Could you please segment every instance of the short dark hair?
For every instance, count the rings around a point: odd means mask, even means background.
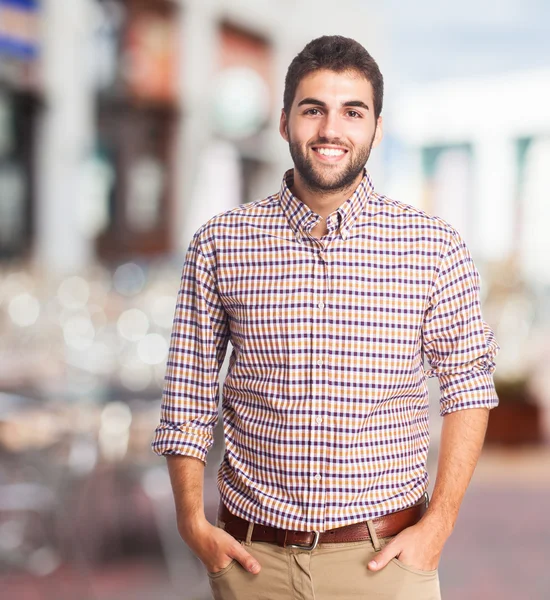
[[[373,91],[374,109],[376,120],[381,113],[383,102],[383,77],[376,62],[363,46],[353,39],[337,35],[333,36],[323,36],[310,41],[291,63],[286,74],[283,100],[285,113],[288,117],[300,81],[307,75],[315,71],[323,69],[329,70],[339,73],[347,71],[357,71],[371,83]]]

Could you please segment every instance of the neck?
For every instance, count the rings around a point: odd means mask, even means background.
[[[363,172],[358,176],[354,182],[347,187],[338,190],[330,191],[326,191],[311,187],[305,183],[295,168],[294,170],[294,181],[291,190],[292,194],[306,204],[311,210],[325,219],[350,197],[355,191],[363,177]]]

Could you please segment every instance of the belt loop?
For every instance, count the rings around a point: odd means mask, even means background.
[[[246,546],[250,546],[252,542],[252,536],[254,527],[254,523],[253,522],[249,522],[246,536],[245,543]]]
[[[281,547],[286,548],[287,546],[287,536],[288,532],[287,530],[277,529],[276,532],[276,543]]]
[[[367,520],[366,523],[371,539],[374,549],[377,552],[381,550],[381,545],[375,528],[374,524],[372,520]]]

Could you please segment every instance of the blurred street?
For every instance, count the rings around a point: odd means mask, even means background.
[[[531,451],[517,452],[487,452],[481,460],[462,507],[456,528],[445,549],[440,569],[443,600],[518,600],[547,600],[550,596],[550,572],[547,558],[550,552],[550,451],[543,454]]]
[[[484,453],[464,501],[455,531],[446,546],[439,569],[443,600],[547,600],[550,596],[550,571],[547,567],[547,558],[550,554],[550,452],[489,450]],[[160,562],[137,560],[97,569],[79,571],[62,569],[38,583],[36,578],[12,577],[0,578],[0,598],[10,600],[147,600],[154,598],[165,600],[210,600],[207,578],[197,560],[185,551],[182,542],[176,584],[170,581],[166,567]],[[211,471],[206,490],[212,519],[215,511],[215,484]]]

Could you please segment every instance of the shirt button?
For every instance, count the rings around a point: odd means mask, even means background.
[[[314,480],[318,482],[321,480],[321,476],[320,474],[317,474],[314,476]]]
[[[323,423],[323,418],[319,416],[315,419],[316,424],[320,424],[319,425]]]
[[[319,302],[318,304],[318,308],[322,310],[323,308],[324,310],[325,304],[323,302]]]
[[[317,365],[320,366],[324,365],[323,364],[323,360],[322,359],[318,359],[317,361]]]

